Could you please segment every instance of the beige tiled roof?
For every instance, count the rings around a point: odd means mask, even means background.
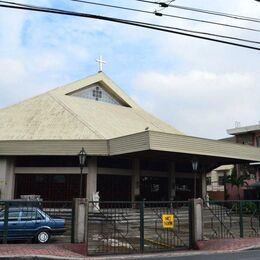
[[[0,141],[11,140],[89,140],[108,139],[144,131],[147,126],[151,130],[176,134],[181,134],[179,131],[141,109],[137,104],[118,87],[103,73],[99,73],[84,79],[53,90],[10,107],[0,110],[0,117],[1,121],[0,128]],[[103,86],[106,90],[119,100],[126,106],[121,106],[68,95],[67,94],[86,87],[97,82]]]
[[[230,164],[240,162],[249,162],[260,161],[260,149],[252,147],[224,142],[187,136],[143,110],[127,95],[102,72],[81,80],[58,88],[10,107],[0,110],[0,156],[31,155],[75,155],[84,146],[89,155],[116,155],[147,152],[169,156],[170,160],[177,160],[176,155],[184,155],[187,161],[196,156],[206,164]],[[116,100],[117,105],[98,101],[77,96],[79,90],[85,93],[94,93],[87,89],[88,85],[92,88],[96,83],[103,88],[112,100]],[[76,92],[76,97],[72,94]]]

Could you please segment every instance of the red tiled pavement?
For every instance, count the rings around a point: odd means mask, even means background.
[[[86,251],[86,245],[82,244],[66,244],[47,244],[43,245],[39,244],[0,244],[0,257],[11,256],[43,256],[68,257],[72,259],[76,259],[80,258],[84,259]],[[215,240],[199,241],[197,244],[197,249],[201,251],[230,251],[247,249],[252,248],[260,248],[260,238],[247,238],[243,239],[223,239]],[[197,252],[198,253],[200,252],[196,250],[194,251],[183,251],[182,253],[189,252],[189,254]],[[175,254],[177,252],[171,252]]]
[[[237,250],[241,250],[249,248],[260,248],[260,238],[243,238],[239,239],[223,239],[213,240],[201,241],[197,242],[197,246],[199,250],[212,251],[222,251]]]
[[[84,258],[84,256],[68,249],[68,245],[56,244],[44,244],[46,245],[38,244],[0,244],[0,253],[1,257],[4,256],[52,256],[63,257],[80,258]]]

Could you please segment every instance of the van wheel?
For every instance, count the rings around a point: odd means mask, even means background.
[[[46,243],[48,242],[50,238],[50,234],[49,231],[45,230],[42,230],[38,232],[36,237],[36,241],[39,243]]]

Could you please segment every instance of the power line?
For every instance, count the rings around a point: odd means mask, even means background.
[[[256,44],[260,44],[260,42],[258,41],[254,41],[246,39],[235,37],[224,35],[215,34],[206,32],[191,30],[175,27],[148,23],[138,21],[134,21],[134,22],[138,22],[141,25],[151,26],[155,26],[158,28],[174,30],[191,33],[194,34],[204,35],[227,39],[232,40],[239,41]],[[33,6],[14,2],[4,1],[0,1],[0,2],[7,3],[14,5],[21,6],[31,7]],[[90,2],[88,1],[83,1],[86,2]],[[50,7],[49,9],[51,10]],[[42,6],[41,8],[43,8]]]
[[[224,23],[215,22],[207,20],[191,18],[182,16],[168,14],[160,13],[157,11],[153,12],[139,9],[126,7],[122,6],[114,5],[107,4],[94,2],[82,0],[69,0],[75,2],[76,2],[93,5],[106,7],[124,10],[129,11],[137,12],[155,15],[159,16],[163,16],[172,18],[181,19],[198,22],[216,25],[245,30],[260,32],[260,30],[257,29],[240,26],[233,25]]]
[[[172,7],[185,10],[196,12],[205,13],[217,16],[221,16],[236,19],[243,20],[253,22],[260,23],[260,19],[259,19],[252,17],[243,16],[239,15],[226,13],[213,11],[201,9],[196,8],[192,8],[183,6],[175,5],[170,5],[170,7]]]
[[[177,5],[169,4],[168,7],[171,7],[186,10],[196,12],[209,14],[217,16],[221,16],[235,19],[244,20],[252,22],[260,23],[260,19],[251,17],[244,16],[233,14],[220,12],[203,9],[188,7]],[[164,3],[162,2],[156,2],[148,0],[134,0],[136,1],[146,3],[159,5],[159,6]]]
[[[251,46],[244,45],[246,46],[239,46],[242,44],[240,44],[229,42],[222,41],[212,38],[205,37],[192,34],[183,33],[175,31],[171,29],[178,30],[199,34],[205,34],[217,37],[222,37],[237,40],[244,41],[252,43],[260,43],[258,42],[250,41],[243,39],[232,37],[212,34],[201,32],[199,32],[166,26],[159,25],[141,22],[137,21],[125,20],[111,17],[99,16],[83,13],[74,12],[58,9],[49,8],[45,7],[41,7],[23,4],[12,2],[4,1],[0,1],[0,2],[12,4],[13,6],[7,5],[9,6],[5,6],[1,5],[2,7],[6,7],[13,8],[16,6],[25,7],[23,8],[15,8],[18,9],[28,10],[35,11],[42,11],[52,13],[60,14],[77,16],[89,18],[105,20],[109,21],[122,23],[150,29],[152,29],[166,32],[179,34],[193,37],[202,39],[211,40],[215,41],[229,44],[230,43],[237,46],[243,47],[248,46],[246,47],[257,49],[259,49],[255,47]]]
[[[205,32],[198,31],[185,29],[176,27],[159,25],[155,25],[161,28],[171,29],[178,30],[186,32],[198,34],[203,35],[212,36],[220,38],[229,39],[239,41],[248,42],[246,43],[260,44],[260,42],[258,41],[254,41],[240,38],[236,37],[229,36],[216,34]],[[77,0],[69,0],[71,1],[87,3],[94,4],[94,5],[97,3],[89,2],[91,1]],[[112,7],[111,5],[103,4],[97,4],[99,5],[108,7]],[[151,25],[152,24],[142,22],[142,24],[149,25]],[[113,6],[113,7],[121,9],[121,8],[117,6]],[[150,13],[152,12],[144,11],[142,12],[146,12]],[[136,10],[137,9],[133,9],[129,8],[132,10]]]
[[[155,26],[159,28],[167,29],[171,29],[186,32],[196,34],[211,36],[221,38],[229,39],[233,40],[246,42],[256,44],[260,44],[260,42],[258,41],[253,41],[245,39],[230,36],[222,35],[221,35],[205,32],[191,30],[175,27],[162,25],[158,25],[149,23],[143,22],[138,21],[138,23],[142,25]],[[136,20],[135,22],[137,22]]]
[[[164,32],[176,34],[184,36],[187,36],[199,39],[202,39],[210,41],[215,42],[226,44],[239,47],[242,47],[255,50],[260,50],[260,48],[254,46],[221,40],[208,37],[182,32],[175,30],[160,28],[158,25],[145,23],[140,22],[131,20],[120,19],[112,17],[103,16],[77,12],[69,11],[61,9],[57,9],[37,6],[27,5],[11,2],[7,2],[10,4],[0,4],[0,7],[7,8],[22,10],[27,10],[31,11],[48,13],[55,14],[71,16],[82,17],[86,18],[102,20],[107,21],[124,24],[130,25],[143,28],[151,29]],[[0,2],[5,3],[8,1],[0,1]]]
[[[244,42],[256,44],[260,44],[260,42],[256,41],[249,40],[236,37],[228,36],[224,35],[220,35],[211,33],[198,31],[185,29],[176,27],[159,25],[151,24],[150,23],[138,22],[139,24],[151,26],[155,26],[159,28],[168,29],[172,29],[185,32],[196,34],[211,36],[221,38],[238,41],[242,41]],[[0,1],[1,2],[10,4],[14,5],[31,7],[33,6],[29,5],[14,2],[6,1]],[[94,3],[89,1],[88,1],[84,1],[84,3]],[[110,6],[112,5],[100,4],[103,6]],[[81,1],[79,0],[74,0],[76,1]],[[84,0],[80,0],[82,1]],[[41,8],[43,8],[42,6]],[[136,20],[135,22],[137,22]]]

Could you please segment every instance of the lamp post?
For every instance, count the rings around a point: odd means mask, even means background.
[[[198,167],[198,163],[197,159],[193,159],[192,162],[192,169],[194,173],[194,199],[196,199],[196,185],[197,187],[196,182],[197,181],[196,178],[197,173],[196,175]]]
[[[83,147],[82,148],[78,155],[79,159],[80,173],[80,198],[82,198],[82,177],[83,169],[86,163],[86,159],[87,155]]]

